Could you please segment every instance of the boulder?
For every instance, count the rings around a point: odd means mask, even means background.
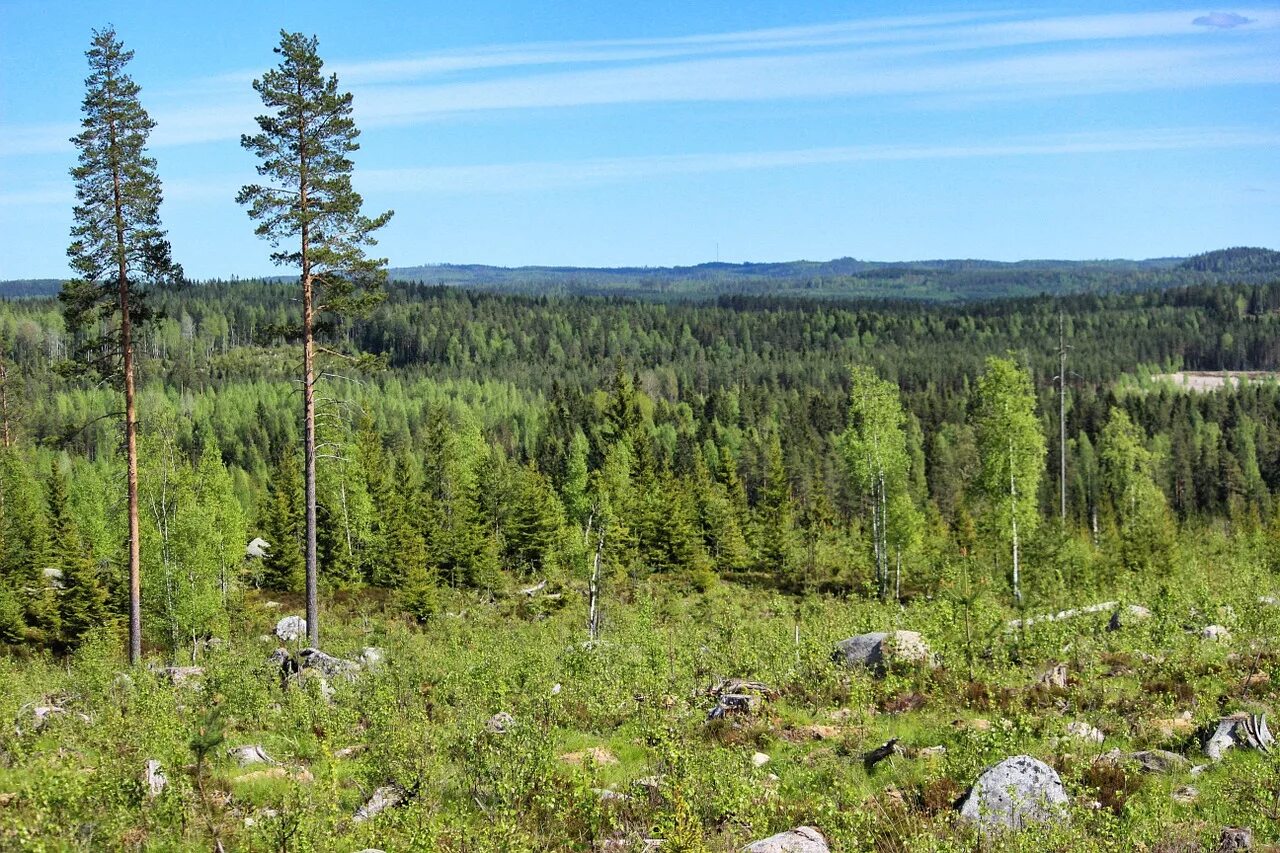
[[[1031,627],[1035,624],[1073,619],[1080,616],[1112,610],[1118,606],[1118,601],[1109,601],[1092,605],[1068,609],[1054,613],[1012,620],[1005,624],[1011,630],[1017,630]]]
[[[1018,754],[984,770],[960,804],[960,815],[966,819],[975,822],[983,829],[1019,829],[1030,824],[1065,818],[1065,808],[1068,798],[1060,778],[1055,770],[1036,758]]]
[[[1148,619],[1152,616],[1151,611],[1141,605],[1129,604],[1116,609],[1113,613],[1107,627],[1107,631],[1118,631],[1132,626]]]
[[[363,649],[360,656],[360,662],[367,670],[375,670],[385,659],[385,651],[379,647],[368,646]]]
[[[743,848],[743,853],[829,853],[829,847],[822,833],[814,827],[802,826],[754,842]]]
[[[307,631],[307,624],[304,618],[294,615],[284,617],[278,621],[274,631],[276,635],[282,642],[289,643],[298,641],[306,637]]]
[[[301,668],[314,670],[328,677],[346,676],[351,679],[360,668],[358,663],[333,656],[315,648],[308,647],[300,650],[298,654]]]
[[[761,752],[755,752],[752,756],[751,761],[752,765],[758,768],[768,764],[770,760],[770,756]]]
[[[935,657],[918,632],[910,631],[874,632],[856,636],[839,642],[832,656],[834,661],[849,666],[861,666],[881,671],[892,661],[915,664],[932,662]]]
[[[245,554],[246,558],[264,558],[269,555],[270,544],[265,540],[260,537],[256,537],[246,545]]]
[[[406,802],[409,796],[407,791],[399,785],[388,785],[377,788],[369,798],[355,813],[352,818],[352,823],[359,823],[369,820],[388,808],[394,807]]]

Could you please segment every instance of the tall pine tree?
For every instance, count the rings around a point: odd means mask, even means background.
[[[308,642],[319,646],[315,399],[317,318],[335,319],[367,310],[377,301],[385,274],[386,259],[368,259],[365,249],[376,244],[373,233],[390,221],[391,210],[371,219],[362,214],[363,197],[352,188],[353,154],[358,148],[351,93],[339,92],[337,75],[323,76],[317,38],[281,31],[280,64],[252,84],[270,113],[256,117],[261,133],[242,136],[241,145],[261,159],[257,171],[268,183],[243,186],[236,201],[249,206],[249,216],[259,223],[254,232],[278,247],[288,241],[289,247],[272,253],[274,263],[298,269],[302,301],[301,327],[304,440],[305,578]]]
[[[138,100],[140,88],[124,70],[134,52],[125,50],[112,28],[96,31],[87,55],[91,74],[86,80],[81,133],[72,139],[79,151],[78,165],[71,170],[77,197],[68,255],[77,278],[66,282],[60,295],[69,325],[79,331],[75,368],[113,381],[125,394],[124,437],[127,467],[129,578],[129,659],[135,665],[141,657],[140,543],[138,499],[137,418],[135,394],[134,337],[138,326],[151,318],[143,288],[144,284],[181,280],[181,268],[173,263],[159,214],[162,195],[155,160],[147,155],[146,144],[154,123]]]

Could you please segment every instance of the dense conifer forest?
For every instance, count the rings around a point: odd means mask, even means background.
[[[990,356],[1009,357],[1030,377],[1041,434],[1049,439],[1035,500],[1041,517],[1054,519],[1059,511],[1058,346],[1067,345],[1065,525],[1053,536],[1088,534],[1096,544],[1122,534],[1119,487],[1107,475],[1109,425],[1124,416],[1169,524],[1255,526],[1271,523],[1271,495],[1280,484],[1280,387],[1264,379],[1210,393],[1193,393],[1152,376],[1179,370],[1273,371],[1280,363],[1280,285],[1187,286],[1153,293],[1046,297],[938,308],[911,303],[804,301],[736,296],[700,303],[658,304],[611,299],[505,296],[418,285],[395,285],[377,313],[327,333],[378,359],[367,371],[331,365],[322,381],[321,574],[329,589],[439,585],[484,589],[581,571],[580,530],[606,500],[614,529],[606,539],[604,561],[619,572],[665,574],[704,586],[718,575],[779,587],[865,593],[875,586],[866,509],[871,495],[852,478],[842,442],[850,424],[850,368],[863,365],[901,390],[909,504],[919,516],[919,530],[903,542],[901,596],[936,594],[940,559],[985,511],[976,421],[978,378]],[[234,519],[213,543],[183,537],[183,547],[203,548],[201,567],[183,579],[213,591],[241,573],[242,542],[259,535],[273,544],[272,555],[245,580],[271,589],[294,590],[300,545],[295,352],[277,332],[297,319],[290,285],[235,281],[154,294],[163,319],[139,337],[143,440],[153,467],[143,487],[178,489],[150,507],[148,571],[165,578],[171,525],[185,513]],[[110,484],[120,473],[114,395],[58,374],[72,344],[55,302],[18,299],[0,308],[5,364],[5,548],[4,636],[11,642],[74,644],[58,624],[55,602],[20,605],[13,594],[66,554],[89,552],[108,602],[119,599],[120,517]],[[174,634],[171,618],[151,622],[156,642],[211,630],[198,620]],[[1032,569],[1030,593],[1074,578]],[[1062,540],[1049,537],[1039,561],[1064,561]],[[152,608],[174,607],[163,584],[151,584]],[[1000,584],[1009,570],[992,547],[989,567]],[[69,502],[74,526],[58,521]]]

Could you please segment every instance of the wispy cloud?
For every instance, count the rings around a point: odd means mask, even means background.
[[[1253,23],[1253,19],[1234,13],[1215,12],[1196,18],[1191,22],[1195,25],[1223,29],[1229,29],[1248,24]]]
[[[873,145],[813,148],[769,151],[605,158],[555,162],[542,161],[361,171],[360,186],[369,191],[456,194],[528,192],[689,175],[862,163],[1103,154],[1107,153],[1269,147],[1280,144],[1280,134],[1231,129],[1182,128],[1126,133],[1077,134],[1009,140],[1005,142],[950,145]]]
[[[1028,100],[1080,95],[1280,83],[1280,9],[1222,11],[1194,18],[1182,11],[1034,17],[1018,11],[870,18],[817,25],[653,38],[499,45],[374,61],[338,61],[331,66],[356,93],[357,118],[364,128],[415,125],[465,115],[620,105],[839,99],[883,99],[899,109],[930,110],[1000,100]],[[146,89],[149,107],[158,124],[153,144],[165,146],[232,140],[253,128],[252,117],[261,109],[248,85],[255,72],[241,71]],[[68,150],[71,125],[0,126],[0,158]],[[1212,35],[1206,28],[1233,32]]]

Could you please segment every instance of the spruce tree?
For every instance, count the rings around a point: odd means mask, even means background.
[[[362,215],[363,198],[352,188],[353,154],[358,148],[351,93],[339,92],[337,75],[323,76],[317,37],[282,31],[280,44],[275,50],[282,61],[252,84],[269,112],[256,118],[261,133],[242,136],[241,145],[261,159],[257,170],[267,183],[244,185],[236,199],[258,223],[255,233],[280,249],[271,255],[275,263],[297,269],[302,299],[301,327],[296,330],[303,349],[302,375],[304,438],[305,577],[308,642],[319,646],[315,390],[318,325],[370,309],[378,300],[387,261],[366,257],[365,249],[376,244],[373,233],[390,221],[391,210],[372,218]]]
[[[266,503],[261,520],[262,534],[270,546],[263,567],[263,584],[271,588],[294,591],[302,586],[305,567],[302,546],[304,531],[304,516],[296,457],[287,450],[280,455],[268,484]]]
[[[146,144],[154,123],[138,100],[140,88],[124,70],[134,52],[125,50],[112,28],[95,31],[88,57],[91,75],[86,79],[81,133],[71,139],[79,150],[78,165],[71,170],[77,197],[68,256],[77,278],[66,282],[60,295],[69,326],[79,332],[75,370],[108,379],[124,392],[124,433],[127,469],[129,577],[129,659],[135,665],[141,657],[140,545],[138,500],[137,417],[135,397],[134,337],[139,326],[151,318],[144,291],[145,284],[179,281],[182,269],[173,263],[159,214],[162,195],[155,160],[147,155]]]
[[[61,587],[58,592],[58,607],[60,620],[61,644],[64,648],[74,648],[88,629],[102,624],[107,614],[107,595],[98,573],[92,554],[81,537],[68,503],[66,478],[56,460],[52,464],[47,489],[47,498],[51,537],[50,558],[51,566],[59,571]]]

